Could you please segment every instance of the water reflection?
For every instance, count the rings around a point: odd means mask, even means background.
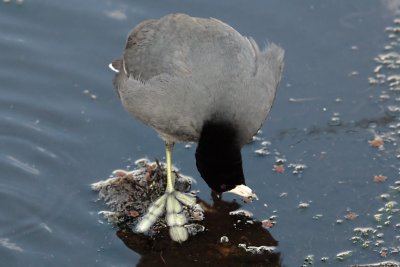
[[[116,234],[125,244],[129,248],[140,254],[141,258],[136,266],[237,266],[280,266],[280,252],[266,252],[262,247],[259,249],[260,253],[247,252],[244,248],[237,246],[240,244],[246,244],[247,248],[265,246],[277,246],[278,242],[273,238],[269,232],[264,229],[259,221],[254,221],[243,215],[229,215],[229,212],[237,210],[240,206],[236,201],[230,202],[222,200],[212,193],[213,205],[210,205],[201,199],[197,200],[205,211],[205,219],[202,223],[207,229],[204,233],[200,233],[181,244],[172,241],[169,236],[167,228],[163,229],[160,233],[153,237],[151,237],[141,234],[134,233],[128,225],[121,225]],[[229,242],[221,242],[222,235],[228,237]]]

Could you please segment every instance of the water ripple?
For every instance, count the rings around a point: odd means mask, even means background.
[[[27,172],[35,175],[39,175],[40,173],[40,171],[33,166],[28,163],[23,162],[16,158],[10,155],[7,155],[6,158],[8,159],[8,163],[9,163],[14,166]]]

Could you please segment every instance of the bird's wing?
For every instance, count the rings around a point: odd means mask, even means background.
[[[230,26],[216,19],[195,18],[182,14],[172,14],[157,20],[150,20],[143,22],[133,29],[128,37],[124,54],[124,65],[129,75],[144,81],[163,73],[175,76],[187,76],[208,88],[218,84],[223,84],[231,80],[239,80],[245,73],[254,71],[254,54],[248,39],[242,36]]]
[[[144,81],[161,74],[180,75],[189,71],[186,61],[186,52],[183,48],[183,43],[179,40],[179,29],[183,27],[173,21],[173,16],[167,16],[158,20],[147,20],[141,23],[137,26],[129,33],[126,44],[123,57],[125,68],[128,74],[137,79]]]
[[[132,105],[125,105],[132,115],[146,117],[139,119],[159,130],[159,132],[166,131],[171,127],[171,121],[184,132],[191,134],[201,129],[202,123],[213,114],[220,113],[224,120],[230,120],[242,126],[243,139],[248,139],[258,130],[271,107],[275,94],[276,87],[280,79],[283,63],[283,50],[277,46],[272,44],[260,51],[254,40],[246,38],[228,25],[216,19],[193,18],[182,14],[172,14],[157,20],[149,20],[138,25],[129,35],[123,57],[123,64],[124,70],[129,77],[129,82],[124,86],[133,90],[127,94],[136,97],[130,97]],[[136,88],[149,87],[143,91]],[[191,129],[184,128],[190,124]],[[168,107],[163,110],[157,108]],[[124,90],[119,89],[120,93]]]
[[[251,138],[261,127],[273,104],[277,88],[282,76],[282,74],[284,63],[283,61],[284,57],[284,50],[276,44],[270,43],[264,49],[260,50],[258,46],[254,40],[250,37],[249,41],[254,49],[255,57],[254,55],[255,69],[253,74],[244,78],[248,88],[253,88],[249,94],[244,94],[243,96],[242,103],[249,103],[243,107],[248,112],[241,112],[248,118],[252,120],[248,120],[247,128],[242,130],[247,133],[247,138]]]
[[[275,44],[273,43],[267,45],[264,49],[260,51],[255,41],[250,38],[249,40],[252,45],[255,52],[255,58],[254,58],[256,67],[255,72],[250,78],[254,88],[260,88],[262,89],[261,93],[270,101],[267,101],[268,111],[271,106],[275,96],[278,85],[281,79],[283,68],[284,50]]]
[[[199,89],[197,84],[193,83],[192,80],[166,74],[160,74],[146,81],[139,80],[131,76],[120,86],[118,90],[121,96],[121,100],[126,110],[133,116],[156,129],[162,137],[167,140],[174,136],[180,136],[180,141],[196,141],[199,135],[201,130],[199,122],[203,120],[207,111],[198,99],[208,99],[207,91]]]

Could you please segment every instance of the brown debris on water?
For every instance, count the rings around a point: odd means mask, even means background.
[[[382,183],[386,181],[387,179],[387,177],[383,175],[379,174],[381,175],[375,175],[373,178],[374,182],[378,183]]]
[[[274,171],[278,173],[283,173],[285,171],[285,167],[282,165],[274,165],[273,170]]]
[[[267,220],[263,220],[262,223],[263,228],[268,229],[273,228],[276,223],[275,221],[268,219]]]
[[[344,217],[349,220],[353,220],[357,219],[359,215],[357,213],[353,212],[348,212]]]
[[[379,136],[374,136],[376,137],[372,140],[371,140],[367,142],[371,145],[370,146],[375,148],[379,148],[383,147],[384,143],[383,139]]]
[[[103,200],[110,210],[100,212],[109,222],[115,224],[124,223],[130,225],[135,225],[140,217],[146,213],[148,207],[160,196],[164,193],[166,185],[166,171],[163,165],[157,162],[150,162],[146,160],[141,160],[136,162],[136,169],[132,171],[120,170],[115,170],[109,179],[92,184],[92,189],[99,192],[99,199]],[[179,174],[176,170],[174,172],[176,178],[175,186],[176,190],[183,192],[189,192],[193,178]],[[201,221],[203,217],[203,210],[197,204],[193,207],[184,207],[184,214],[189,219],[189,223]],[[151,230],[156,232],[161,228],[166,227],[165,220],[161,217]]]

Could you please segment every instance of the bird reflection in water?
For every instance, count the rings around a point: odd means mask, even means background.
[[[261,222],[253,220],[242,214],[230,215],[229,213],[240,208],[240,206],[236,201],[228,202],[219,198],[216,194],[212,193],[213,206],[198,198],[198,202],[205,211],[205,218],[202,222],[207,231],[198,234],[182,244],[173,241],[169,238],[168,229],[166,228],[156,235],[151,237],[140,233],[136,233],[132,231],[130,226],[125,224],[119,225],[119,229],[117,235],[125,244],[129,248],[142,256],[137,266],[281,266],[280,261],[280,253],[275,251],[268,251],[269,247],[274,247],[279,244],[271,235],[268,231],[263,228]]]

